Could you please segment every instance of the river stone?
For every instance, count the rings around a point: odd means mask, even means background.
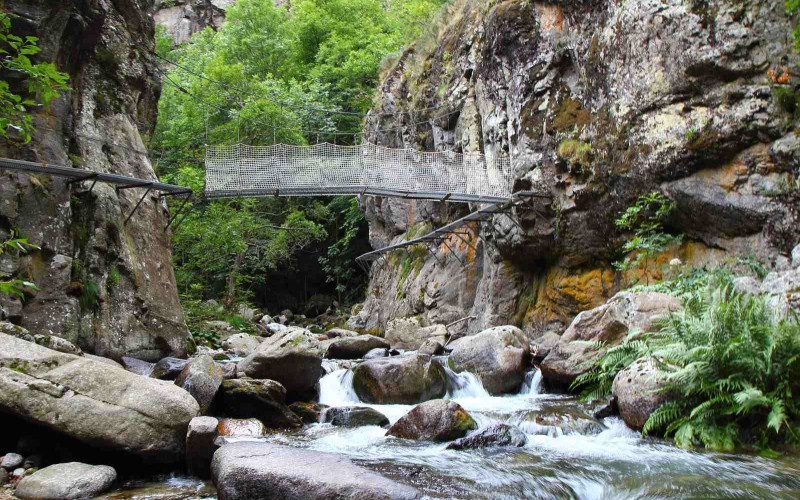
[[[189,361],[190,360],[172,357],[165,357],[158,361],[150,374],[151,377],[163,380],[175,380],[186,366]]]
[[[188,472],[193,475],[200,477],[208,477],[210,474],[210,464],[214,453],[218,447],[215,443],[219,421],[217,418],[206,416],[192,418],[189,424],[186,439],[186,463]]]
[[[232,352],[235,356],[247,356],[256,350],[262,341],[258,337],[244,333],[240,333],[230,336],[229,338],[222,342],[222,348],[226,351]]]
[[[378,348],[368,351],[363,357],[364,360],[373,359],[383,358],[389,356],[389,349],[385,348]]]
[[[355,392],[361,401],[376,404],[412,404],[443,397],[446,392],[446,376],[444,370],[439,362],[429,356],[416,354],[412,355],[368,360],[353,368],[353,384]]]
[[[680,300],[667,294],[655,292],[634,293],[630,292],[620,292],[605,304],[578,314],[556,344],[542,362],[540,367],[544,379],[557,387],[566,388],[580,375],[588,371],[594,362],[602,354],[602,349],[597,347],[598,343],[610,347],[618,344],[632,331],[646,332],[652,330],[654,320],[667,314],[682,309]]]
[[[386,416],[374,409],[367,407],[349,406],[351,407],[337,407],[329,408],[322,413],[322,422],[331,424],[335,426],[348,427],[373,426],[388,427],[390,422]]]
[[[495,395],[514,392],[518,391],[524,379],[525,373],[528,369],[530,354],[530,348],[527,338],[519,328],[510,325],[496,327],[485,330],[475,335],[459,339],[449,358],[452,367],[456,372],[467,371],[472,373],[480,379],[485,389],[491,394]]]
[[[421,345],[417,352],[420,354],[430,355],[431,356],[440,355],[444,353],[444,348],[442,344],[436,340],[432,339],[428,339]]]
[[[201,414],[205,414],[208,410],[218,390],[224,379],[224,375],[222,370],[218,364],[208,355],[201,355],[190,360],[175,380],[175,384],[187,391],[196,399],[200,407]]]
[[[625,423],[633,429],[641,431],[650,415],[671,397],[670,395],[662,390],[666,384],[665,377],[658,369],[654,361],[650,359],[639,359],[617,374],[612,385],[612,394],[615,398],[619,414]]]
[[[24,461],[24,457],[22,455],[15,453],[7,453],[0,461],[0,467],[1,467],[7,470],[12,470],[22,465]]]
[[[274,428],[284,428],[301,427],[302,420],[285,405],[286,389],[279,383],[273,380],[240,378],[227,380],[222,383],[220,394],[220,409],[227,416],[239,418],[257,418],[267,426]]]
[[[419,348],[426,340],[431,339],[435,340],[443,344],[446,342],[448,333],[444,325],[437,324],[430,326],[423,326],[422,321],[419,317],[393,319],[387,323],[385,334],[385,339],[393,348],[415,350]]]
[[[225,438],[232,438],[243,437],[256,438],[265,436],[267,433],[267,428],[261,421],[255,418],[240,419],[236,418],[225,418],[220,420],[217,429],[217,436]]]
[[[291,327],[264,340],[254,352],[238,363],[237,369],[238,375],[253,378],[276,380],[286,388],[288,397],[292,400],[305,399],[312,399],[316,393],[315,387],[323,374],[322,363],[323,354],[319,343],[308,330],[296,327]]]
[[[16,496],[23,500],[68,500],[94,497],[110,488],[117,476],[116,472],[113,467],[102,465],[91,465],[78,462],[70,462],[52,465],[39,470],[21,480],[18,484],[15,492]]]
[[[38,334],[34,336],[34,341],[38,344],[53,350],[60,352],[77,355],[82,355],[83,353],[81,349],[68,340],[52,335],[46,335]]]
[[[344,337],[336,338],[328,347],[325,357],[333,359],[360,359],[371,350],[381,348],[385,349],[389,348],[389,344],[384,339],[372,335],[366,334],[353,337]]]
[[[149,377],[155,367],[155,363],[153,363],[126,356],[121,356],[120,361],[125,370],[142,376]]]
[[[167,382],[140,376],[85,357],[62,353],[0,333],[0,411],[45,427],[98,448],[137,455],[153,463],[171,463],[182,459],[186,430],[191,419],[198,415],[198,404],[187,392]]]
[[[326,331],[325,335],[329,338],[338,338],[357,337],[361,335],[357,332],[351,330],[340,328],[333,328]]]
[[[294,413],[306,424],[320,423],[322,414],[328,407],[328,405],[314,402],[296,402],[289,405],[289,409]]]
[[[349,459],[340,455],[317,451],[287,447],[261,442],[237,442],[225,445],[215,453],[212,464],[212,475],[220,500],[250,500],[262,498],[305,500],[396,500],[417,499],[422,496],[413,488],[403,485],[356,465]]]
[[[469,414],[458,403],[440,399],[436,399],[419,404],[393,424],[387,432],[387,436],[392,436],[407,439],[441,442],[454,440],[465,436],[468,432],[477,428],[477,424]]]
[[[508,446],[509,447],[521,447],[525,445],[527,441],[526,435],[518,428],[504,423],[495,423],[448,444],[445,449],[453,449],[458,450],[479,448]]]

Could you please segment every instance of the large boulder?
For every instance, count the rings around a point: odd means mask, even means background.
[[[189,360],[180,358],[170,357],[165,357],[158,361],[153,368],[149,376],[153,378],[157,378],[163,380],[175,380],[186,366]]]
[[[412,404],[443,397],[446,392],[446,376],[444,370],[439,362],[429,356],[416,354],[407,356],[400,356],[367,360],[353,369],[353,384],[355,392],[361,401],[378,404]]]
[[[18,484],[15,492],[16,496],[23,500],[66,500],[92,498],[109,489],[117,477],[116,471],[112,467],[104,465],[92,465],[76,462],[69,462],[52,465],[39,470],[30,475],[23,478]]]
[[[358,359],[362,358],[370,351],[374,349],[384,348],[389,348],[389,343],[383,339],[372,335],[366,334],[353,337],[343,337],[337,338],[329,344],[325,356],[326,358],[335,359]]]
[[[424,326],[420,317],[411,317],[409,318],[400,318],[389,321],[386,327],[385,336],[386,341],[393,347],[399,349],[417,350],[427,339],[433,339],[445,345],[448,335],[447,330],[444,325],[439,324],[428,326]]]
[[[529,369],[530,351],[528,340],[525,335],[520,329],[513,326],[499,326],[482,331],[475,335],[459,339],[457,345],[450,354],[450,362],[456,372],[467,371],[476,375],[481,381],[484,387],[489,393],[494,395],[518,391],[524,379],[525,373]]]
[[[378,411],[370,407],[352,406],[346,407],[335,407],[329,408],[322,412],[322,422],[331,424],[335,426],[349,427],[372,426],[388,427],[390,422],[388,418]]]
[[[302,420],[285,405],[286,389],[279,383],[273,380],[240,378],[223,381],[220,393],[220,411],[227,416],[239,418],[257,418],[267,426],[274,428],[289,428],[302,426]]]
[[[399,500],[420,498],[420,494],[413,488],[395,482],[354,464],[346,457],[328,453],[256,442],[239,442],[225,445],[215,453],[212,464],[212,475],[220,500],[250,500],[260,498],[274,498],[302,500]]]
[[[0,333],[0,411],[29,421],[71,437],[92,446],[136,455],[154,463],[176,462],[182,459],[186,430],[191,419],[198,415],[198,404],[187,392],[168,382],[139,376],[122,369],[81,356],[62,353]]]
[[[453,449],[458,450],[491,447],[521,447],[525,445],[527,441],[526,435],[517,427],[502,423],[496,423],[447,444],[446,449]]]
[[[210,416],[203,416],[194,418],[190,421],[186,437],[186,463],[188,472],[193,475],[201,477],[208,477],[210,472],[210,464],[214,453],[218,447],[215,443],[217,436],[218,419]]]
[[[593,362],[603,353],[603,348],[597,345],[610,346],[618,344],[631,332],[647,332],[653,328],[654,320],[667,314],[682,309],[682,305],[679,299],[667,294],[655,292],[634,293],[630,292],[621,292],[599,307],[578,314],[556,344],[545,358],[540,367],[543,377],[550,383],[558,387],[567,388],[577,377],[590,369]]]
[[[289,399],[293,400],[304,399],[309,399],[315,395],[315,387],[323,373],[322,364],[323,352],[319,343],[309,331],[298,327],[291,327],[264,340],[254,352],[238,363],[237,369],[238,375],[253,378],[276,380],[286,388]]]
[[[672,396],[664,389],[667,384],[664,374],[660,372],[655,362],[650,358],[638,360],[617,374],[612,384],[612,394],[615,398],[620,416],[629,427],[641,431],[650,415]]]
[[[190,360],[175,380],[175,384],[187,391],[197,400],[201,413],[205,414],[208,410],[218,390],[224,379],[224,374],[220,366],[216,364],[212,357],[208,355],[202,355]]]
[[[465,436],[470,431],[478,428],[473,418],[458,404],[452,401],[437,399],[417,405],[408,413],[402,417],[389,428],[386,435],[407,439],[441,442],[454,440]]]

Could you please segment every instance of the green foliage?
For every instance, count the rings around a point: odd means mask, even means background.
[[[800,356],[800,325],[795,321],[779,320],[764,298],[752,296],[736,291],[729,276],[721,275],[710,280],[707,287],[690,292],[684,302],[685,310],[672,314],[657,323],[658,330],[608,350],[576,385],[586,387],[591,397],[606,393],[615,374],[637,359],[649,357],[655,360],[666,381],[663,391],[670,395],[669,401],[650,416],[644,428],[644,433],[661,432],[674,437],[676,444],[683,447],[702,446],[715,449],[730,450],[740,445],[754,445],[761,448],[788,442],[798,444],[797,426],[800,408],[792,397],[800,388],[800,372],[797,361]]]
[[[20,37],[11,33],[11,15],[0,10],[0,71],[20,77],[21,83],[12,85],[10,79],[0,80],[0,137],[9,138],[10,131],[14,131],[25,143],[29,142],[34,128],[30,110],[38,107],[45,106],[58,96],[60,91],[67,90],[68,75],[57,71],[53,64],[44,62],[34,64],[31,58],[39,53],[38,39],[32,36]],[[18,85],[23,89],[16,89]]]
[[[616,226],[633,234],[624,244],[623,250],[627,255],[623,261],[615,262],[614,266],[621,271],[637,268],[642,268],[646,277],[648,265],[653,258],[666,250],[669,246],[679,242],[683,237],[668,234],[664,228],[664,222],[676,206],[663,194],[656,192],[652,192],[638,198],[615,222]]]
[[[559,156],[571,163],[578,166],[582,172],[591,168],[591,156],[592,150],[590,144],[576,140],[564,140],[559,144],[558,151]]]
[[[84,284],[78,300],[82,314],[95,313],[99,310],[100,293],[100,289],[97,283],[93,281],[89,281]]]
[[[401,49],[432,17],[444,0],[302,0],[278,7],[272,0],[240,0],[226,10],[226,21],[217,32],[207,29],[194,35],[189,42],[175,48],[164,30],[157,34],[157,53],[180,64],[186,70],[163,63],[167,73],[159,106],[159,118],[150,148],[162,151],[157,162],[158,173],[167,181],[191,186],[196,192],[202,192],[204,144],[244,143],[261,146],[278,142],[299,145],[320,142],[353,143],[363,126],[361,116],[328,114],[319,110],[365,113],[377,85],[380,60]],[[355,199],[335,197],[326,199],[275,199],[211,201],[202,209],[193,211],[173,235],[177,278],[182,295],[193,298],[223,297],[226,306],[251,298],[252,292],[269,288],[270,277],[310,262],[320,268],[304,269],[306,273],[322,273],[341,300],[354,300],[364,288],[364,277],[353,261],[364,242],[367,228]]]
[[[35,284],[31,282],[14,278],[0,274],[0,294],[6,295],[19,298],[23,298],[26,291],[34,291],[38,290]],[[15,231],[12,230],[10,236],[7,240],[0,242],[0,258],[6,253],[13,252],[18,255],[27,253],[32,250],[40,250],[39,246],[29,243],[26,239],[18,237]]]

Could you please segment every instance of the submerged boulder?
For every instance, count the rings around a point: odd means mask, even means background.
[[[240,378],[236,379],[225,380],[222,384],[220,392],[220,411],[227,416],[239,418],[256,418],[269,427],[277,428],[298,427],[302,425],[302,420],[285,405],[286,389],[279,383],[273,380]]]
[[[458,450],[491,447],[521,447],[525,445],[527,441],[526,435],[519,428],[503,423],[496,423],[472,433],[465,437],[457,439],[446,446],[446,449],[453,449]]]
[[[67,500],[91,498],[109,489],[117,477],[116,471],[112,467],[103,465],[92,465],[76,462],[69,462],[52,465],[39,470],[30,475],[23,478],[18,484],[15,492],[16,496],[23,500]]]
[[[367,407],[352,406],[348,407],[337,407],[329,408],[322,412],[321,422],[325,423],[329,423],[335,426],[349,427],[372,426],[388,427],[390,422],[388,418],[377,410]]]
[[[369,352],[374,349],[384,349],[389,348],[389,343],[383,339],[374,335],[364,334],[364,335],[340,337],[331,342],[328,347],[325,356],[326,358],[335,359],[358,359],[362,358]]]
[[[680,300],[668,294],[653,292],[634,293],[630,292],[620,292],[605,304],[578,314],[556,344],[542,362],[540,367],[543,377],[550,383],[558,387],[567,388],[577,377],[590,369],[593,362],[603,353],[598,343],[608,346],[619,344],[631,331],[648,332],[653,326],[653,320],[683,308]]]
[[[660,372],[653,359],[639,359],[626,368],[618,373],[613,382],[612,391],[620,416],[629,427],[641,431],[650,415],[665,402],[670,399],[670,394],[663,390],[667,383],[664,374]]]
[[[476,429],[477,425],[473,418],[458,404],[452,401],[437,399],[420,404],[416,406],[389,428],[386,435],[407,439],[442,442],[449,441],[463,437],[470,431]]]
[[[200,410],[203,414],[207,412],[224,378],[223,371],[209,355],[202,355],[190,360],[175,380],[175,384],[181,387],[192,395],[199,404]]]
[[[323,354],[320,344],[308,330],[296,327],[291,327],[264,340],[255,351],[238,363],[237,370],[239,376],[261,379],[269,379],[277,381],[286,388],[289,399],[294,400],[310,398],[315,395],[315,387],[323,373],[322,364]]]
[[[429,356],[416,354],[407,356],[373,359],[364,362],[353,369],[353,383],[354,389],[360,400],[368,403],[381,404],[412,404],[443,397],[446,392],[446,376],[444,370],[439,362]]]
[[[558,404],[545,406],[539,409],[528,412],[515,418],[515,424],[527,434],[536,435],[545,435],[553,437],[572,434],[587,435],[597,435],[605,429],[604,425],[595,417],[572,404]]]
[[[215,453],[212,464],[212,475],[220,500],[250,500],[258,498],[271,498],[329,500],[355,499],[362,500],[407,500],[421,498],[420,494],[413,488],[400,484],[354,464],[345,456],[304,449],[287,447],[261,442],[238,442],[225,445]]]
[[[137,455],[153,463],[167,463],[179,461],[183,456],[184,440],[189,421],[198,414],[198,404],[187,392],[170,383],[136,375],[122,369],[81,356],[62,353],[8,335],[0,334],[0,411],[40,425],[95,447]]]
[[[482,331],[475,335],[459,339],[450,356],[450,363],[456,372],[468,371],[476,375],[481,381],[484,387],[489,393],[494,395],[518,391],[524,379],[525,373],[528,369],[530,357],[530,349],[528,341],[525,335],[520,329],[513,326],[499,326]]]

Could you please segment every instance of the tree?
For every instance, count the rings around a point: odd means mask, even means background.
[[[34,64],[30,59],[41,51],[37,44],[38,38],[31,36],[21,37],[11,33],[11,17],[8,13],[0,11],[0,71],[9,76],[0,79],[0,137],[7,138],[13,133],[20,137],[24,143],[29,143],[34,128],[30,110],[39,107],[46,106],[64,90],[68,90],[68,75],[58,71],[52,63],[43,62]]]

